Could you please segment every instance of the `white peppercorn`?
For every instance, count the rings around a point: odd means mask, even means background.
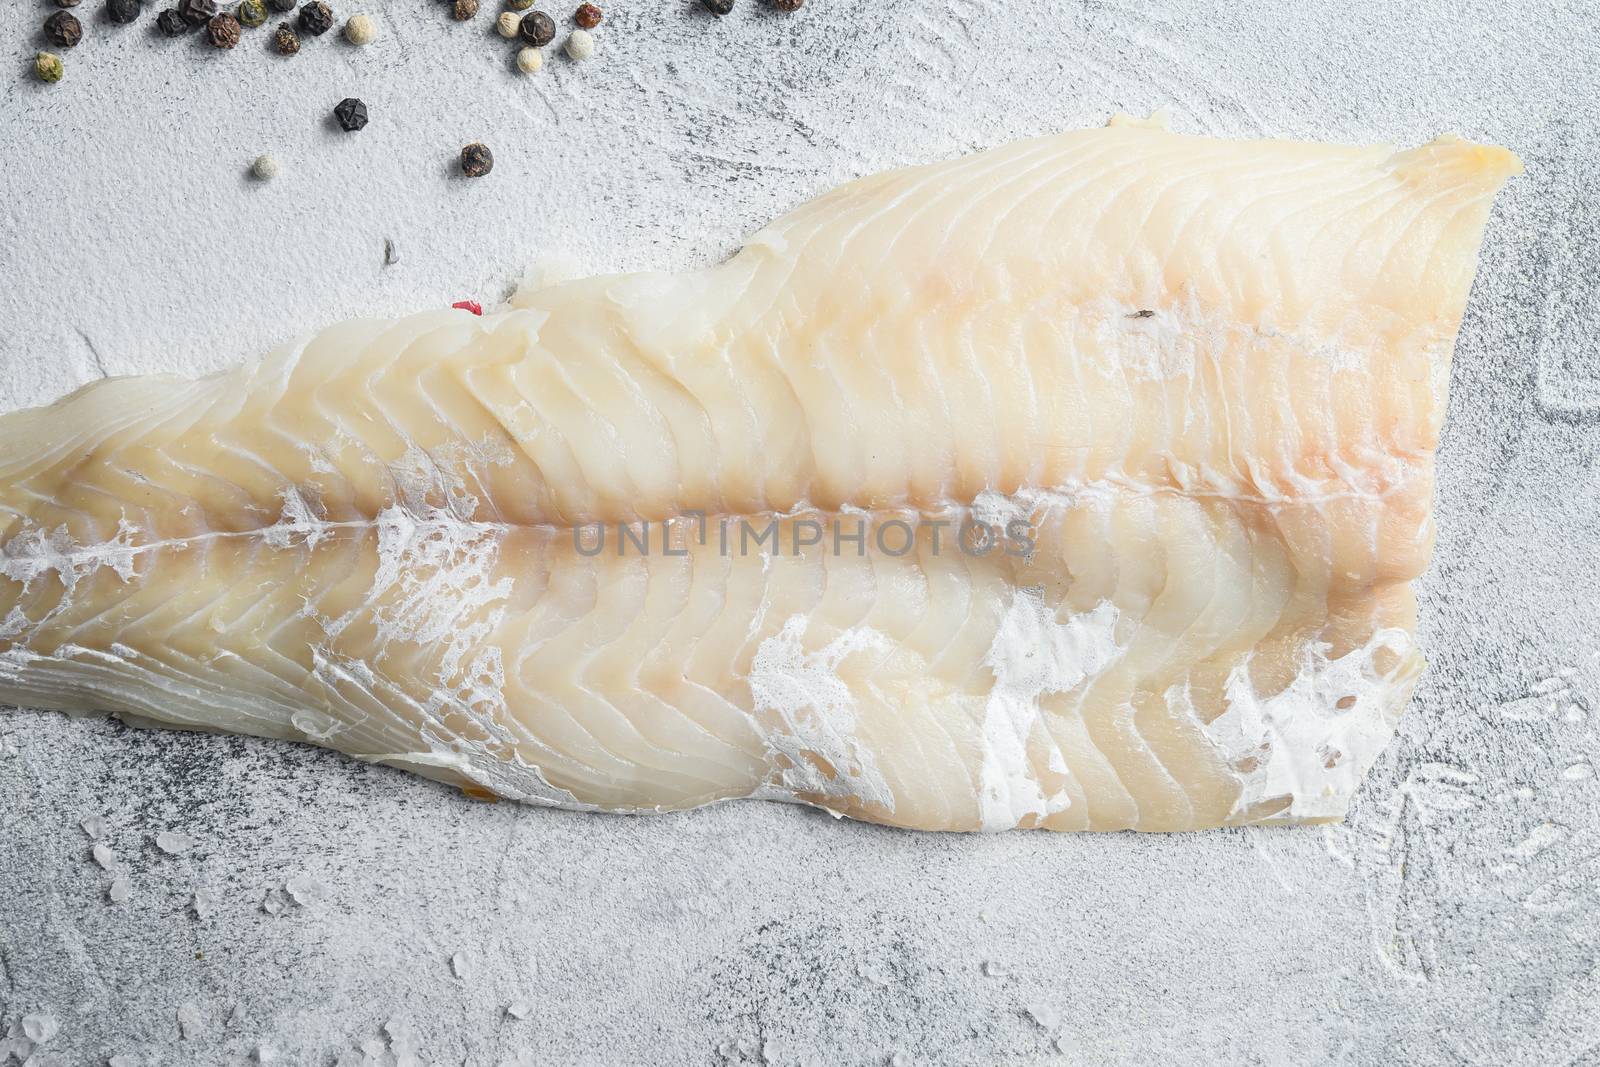
[[[511,11],[507,11],[500,14],[496,21],[497,32],[503,37],[508,39],[515,38],[520,32],[520,17]]]
[[[346,24],[344,31],[346,39],[353,45],[362,46],[369,44],[376,36],[376,22],[371,16],[364,14],[358,14],[349,19]]]
[[[271,154],[263,154],[254,161],[251,168],[252,176],[261,181],[269,181],[278,176],[281,171],[281,167],[278,161]]]
[[[565,42],[565,51],[570,58],[576,61],[580,61],[588,58],[594,54],[595,44],[592,34],[582,29],[574,29]]]
[[[523,74],[533,74],[541,70],[543,65],[543,55],[541,49],[530,47],[524,47],[518,52],[516,60],[518,68]]]

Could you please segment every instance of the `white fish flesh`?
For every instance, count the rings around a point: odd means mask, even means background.
[[[456,309],[339,325],[239,369],[194,381],[159,375],[95,382],[50,407],[0,416],[0,700],[45,710],[118,712],[145,723],[308,741],[494,796],[586,809],[654,812],[744,796],[805,801],[859,819],[923,829],[1175,829],[1336,819],[1392,733],[1421,667],[1410,582],[1429,564],[1433,471],[1452,350],[1493,195],[1521,166],[1509,151],[1446,138],[1416,149],[1208,139],[1119,122],[854,181],[776,220],[727,263],[696,271],[590,278],[526,291],[481,318]]]

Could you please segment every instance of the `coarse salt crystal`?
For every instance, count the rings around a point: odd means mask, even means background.
[[[1037,1025],[1046,1030],[1054,1030],[1060,1026],[1062,1019],[1062,1014],[1060,1010],[1051,1005],[1041,1003],[1029,1006],[1025,1009],[1029,1016]]]
[[[286,890],[296,903],[304,907],[309,906],[323,899],[326,894],[326,888],[316,877],[306,874],[291,877],[285,884]]]
[[[163,852],[174,855],[181,854],[188,851],[194,844],[194,839],[189,835],[173,831],[163,831],[156,836],[155,842],[158,848]]]

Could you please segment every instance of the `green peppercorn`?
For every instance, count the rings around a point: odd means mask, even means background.
[[[311,0],[301,7],[297,21],[300,31],[319,37],[333,27],[333,16],[330,6],[320,0]]]
[[[521,19],[519,32],[523,40],[535,47],[542,47],[554,39],[556,26],[550,16],[541,11],[531,11]]]
[[[461,152],[460,160],[463,173],[469,177],[480,177],[489,174],[494,164],[493,156],[488,147],[481,143],[475,142],[464,147]]]
[[[274,46],[279,55],[290,56],[295,55],[300,49],[300,41],[294,29],[287,23],[283,23],[274,31]]]
[[[44,28],[45,35],[50,42],[58,47],[69,48],[76,46],[82,38],[82,23],[68,11],[62,10],[53,14],[45,21]]]
[[[60,57],[52,52],[37,52],[34,67],[38,79],[47,83],[55,83],[60,81],[64,74],[64,66]]]
[[[221,49],[232,49],[238,45],[241,35],[241,24],[232,14],[223,13],[215,16],[208,22],[206,32],[209,42],[215,47]]]
[[[244,26],[253,28],[263,25],[269,16],[265,4],[260,0],[244,0],[239,5],[237,12],[238,21]]]
[[[161,33],[167,37],[174,38],[181,36],[188,32],[190,28],[189,24],[177,10],[168,8],[160,12],[157,18],[157,26]]]
[[[108,0],[107,7],[107,13],[112,22],[123,24],[128,24],[136,21],[142,10],[142,0]]]

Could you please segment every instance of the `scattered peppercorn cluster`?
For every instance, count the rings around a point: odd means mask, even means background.
[[[158,31],[172,39],[202,30],[204,38],[217,49],[230,50],[239,45],[243,30],[262,27],[273,13],[286,15],[296,12],[297,0],[240,0],[236,7],[224,11],[215,0],[178,0],[175,6],[160,11],[155,19]],[[301,35],[322,36],[334,26],[333,9],[323,0],[310,0],[300,5],[294,21],[284,21],[272,33],[275,49],[285,57],[299,52]],[[45,38],[55,47],[69,49],[81,43],[85,31],[82,21],[67,8],[78,7],[79,0],[55,0],[59,9],[46,19],[43,28]],[[143,13],[145,0],[106,0],[105,9],[108,21],[124,26],[136,22]],[[354,45],[365,45],[375,37],[376,25],[370,16],[358,14],[345,23],[345,36]],[[40,52],[34,65],[40,79],[51,82],[60,80],[65,70],[59,54]]]
[[[244,30],[264,26],[272,14],[296,16],[280,23],[273,31],[273,46],[280,55],[292,56],[300,52],[302,35],[319,38],[334,28],[334,14],[327,0],[307,0],[297,5],[297,0],[242,0],[231,10],[221,10],[216,0],[178,0],[175,6],[161,10],[155,20],[160,33],[174,39],[202,29],[209,44],[224,51],[238,46]],[[527,75],[543,69],[543,48],[555,40],[557,25],[547,13],[533,9],[537,0],[504,0],[506,10],[499,15],[495,26],[502,36],[520,43],[516,66]],[[571,18],[575,26],[563,44],[569,58],[578,62],[592,57],[596,46],[592,31],[603,21],[603,11],[595,3],[579,3]],[[44,21],[44,36],[55,48],[72,49],[84,38],[84,24],[68,9],[78,6],[81,0],[54,0],[58,9]],[[357,132],[369,123],[367,104],[352,96],[337,103],[332,114],[342,131]],[[461,171],[468,177],[486,176],[495,165],[489,148],[476,141],[460,150]],[[138,21],[146,0],[105,0],[108,21],[124,26]],[[38,80],[48,83],[60,82],[66,72],[62,58],[54,52],[39,51],[33,67]],[[351,44],[363,47],[374,39],[377,25],[369,15],[359,14],[346,21],[344,35]],[[480,0],[447,0],[451,15],[457,21],[471,20],[480,12]],[[252,163],[252,174],[264,182],[280,173],[279,163],[267,154]],[[736,0],[699,0],[707,10],[719,17],[731,13]],[[785,12],[799,11],[805,0],[764,0],[774,9]]]
[[[500,36],[518,43],[520,49],[516,61],[517,68],[528,75],[543,68],[543,48],[553,41],[557,33],[556,21],[544,11],[532,10],[537,0],[504,0],[506,9],[496,17],[495,27]],[[591,33],[603,20],[603,12],[597,4],[585,2],[578,5],[571,18],[576,27],[569,33],[563,46],[569,58],[577,62],[592,57],[597,43]],[[479,0],[450,0],[449,7],[452,17],[459,21],[471,20],[480,12]]]
[[[239,45],[243,30],[264,26],[271,14],[294,14],[298,0],[241,0],[233,10],[221,10],[216,0],[178,0],[175,6],[160,10],[155,22],[160,32],[172,39],[203,29],[205,39],[217,49],[230,50]],[[525,73],[537,72],[544,65],[541,50],[555,38],[556,24],[548,14],[532,9],[537,0],[504,0],[506,9],[496,21],[500,34],[523,45],[516,64]],[[334,14],[327,0],[305,0],[293,21],[282,21],[273,31],[273,46],[280,55],[291,56],[300,52],[302,36],[321,37],[334,27]],[[564,47],[570,59],[581,60],[592,56],[596,44],[590,32],[600,24],[604,15],[596,3],[579,3],[572,17],[576,28],[569,34]],[[85,34],[82,22],[69,10],[81,0],[55,0],[58,9],[44,21],[44,36],[55,47],[69,49],[78,45]],[[106,0],[105,13],[110,22],[125,25],[138,21],[146,0]],[[372,17],[358,14],[346,22],[345,36],[353,45],[365,45],[374,38],[376,27]],[[64,64],[59,54],[39,52],[34,67],[41,81],[56,82],[64,76]],[[461,22],[474,18],[480,10],[480,0],[447,0],[453,18]],[[702,6],[718,17],[731,13],[736,0],[700,0]],[[765,0],[772,8],[785,12],[799,11],[805,0]]]

